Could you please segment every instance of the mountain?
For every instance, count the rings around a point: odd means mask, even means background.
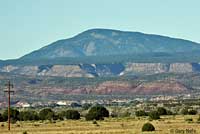
[[[40,76],[72,77],[101,77],[120,76],[148,74],[169,73],[183,73],[200,72],[200,44],[186,40],[167,37],[158,35],[146,34],[138,32],[127,32],[105,29],[91,29],[79,34],[72,38],[68,39],[60,40],[24,56],[18,59],[4,61],[0,61],[0,72],[4,72],[23,75]]]
[[[56,65],[89,64],[100,64],[123,63],[131,62],[134,63],[172,63],[179,62],[200,63],[200,44],[191,41],[163,36],[150,34],[146,34],[138,32],[125,32],[116,30],[104,29],[91,29],[79,34],[72,38],[60,40],[57,41],[40,49],[26,55],[18,59],[8,60],[4,61],[0,61],[0,66],[13,65],[37,65],[35,66],[44,65]]]
[[[114,30],[102,29],[92,29],[79,34],[73,38],[67,39],[59,40],[47,46],[35,51],[20,58],[20,60],[32,60],[45,59],[68,58],[77,58],[92,57],[99,58],[97,57],[116,56],[138,55],[140,56],[144,55],[147,57],[149,56],[147,55],[160,57],[164,56],[168,56],[176,54],[190,54],[200,52],[200,44],[190,41],[186,40],[167,37],[158,35],[146,34],[138,32],[126,32]]]
[[[191,41],[180,39],[167,37],[158,35],[146,34],[138,32],[127,32],[105,29],[92,29],[79,34],[72,38],[60,40],[24,56],[18,59],[0,61],[0,80],[13,79],[17,82],[15,84],[22,98],[27,95],[29,99],[34,93],[36,97],[42,93],[46,93],[44,97],[48,97],[57,96],[50,94],[53,91],[61,96],[67,94],[147,94],[178,93],[189,92],[194,89],[198,91],[200,86],[199,84],[200,70],[200,44]],[[21,90],[26,87],[26,90]]]

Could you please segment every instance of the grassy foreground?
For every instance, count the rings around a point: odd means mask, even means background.
[[[53,122],[53,123],[48,121],[40,122],[42,121],[34,122],[18,122],[14,124],[11,125],[11,130],[9,133],[7,130],[7,123],[0,123],[0,134],[23,134],[24,131],[27,131],[28,134],[199,134],[200,132],[200,124],[197,123],[197,120],[198,116],[183,116],[179,115],[177,116],[162,116],[160,120],[149,121],[148,118],[112,118],[106,119],[103,121],[98,121],[97,124],[94,123],[90,121],[90,122],[84,120],[84,119],[76,121],[66,120],[68,121],[61,121]],[[141,129],[144,123],[151,122],[154,126],[157,130],[153,132],[141,132]],[[189,119],[187,118],[191,118],[194,120],[189,122],[184,119]]]

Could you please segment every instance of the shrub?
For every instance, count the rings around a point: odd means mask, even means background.
[[[35,120],[39,120],[39,117],[37,112],[33,111],[22,111],[21,113],[20,111],[19,118],[21,121],[28,121]]]
[[[4,120],[2,114],[0,112],[0,122],[4,122]]]
[[[181,114],[186,115],[196,115],[197,113],[197,111],[192,109],[193,110],[187,110],[189,109],[185,108],[181,110]]]
[[[80,119],[80,113],[78,111],[74,110],[66,110],[68,111],[64,111],[62,112],[62,116],[66,118],[67,119],[77,120]]]
[[[190,115],[196,115],[197,113],[197,111],[195,110],[189,110],[188,113]]]
[[[142,128],[143,133],[145,131],[155,131],[155,127],[150,123],[145,123]]]
[[[12,118],[11,117],[11,121],[9,121],[13,124],[14,124],[18,121],[16,120]]]
[[[194,120],[191,118],[186,118],[185,121],[192,122]]]
[[[103,120],[104,118],[93,112],[94,113],[90,112],[92,113],[88,113],[85,117],[87,121],[94,120]]]
[[[53,117],[54,120],[64,120],[64,115],[62,111],[61,113],[55,114]]]
[[[28,134],[27,131],[24,131],[23,134]]]
[[[95,124],[98,124],[96,120],[95,120],[91,123]]]
[[[151,111],[149,114],[150,119],[155,120],[160,119],[160,116],[158,112],[156,111]]]
[[[158,107],[157,111],[159,115],[167,115],[167,110],[166,109],[162,107]]]
[[[176,113],[171,112],[173,111],[167,110],[167,115],[175,115]]]
[[[95,106],[91,108],[86,116],[86,120],[103,120],[105,116],[106,117],[109,117],[109,112],[105,107],[101,106]]]
[[[42,120],[50,120],[54,119],[55,115],[54,111],[53,110],[49,108],[44,108],[46,109],[42,109],[39,113],[39,118]]]
[[[137,111],[136,110],[135,115],[139,117],[140,116],[147,116],[147,113],[143,110],[138,110],[140,111]]]
[[[1,127],[4,127],[6,125],[2,124],[1,123]]]
[[[82,105],[82,108],[85,110],[87,110],[93,105],[86,103]]]
[[[119,116],[117,112],[112,112],[110,115],[112,118],[119,117]]]
[[[187,108],[183,108],[181,111],[181,114],[186,115],[188,114],[188,109]]]
[[[200,121],[200,114],[197,120],[198,121]]]

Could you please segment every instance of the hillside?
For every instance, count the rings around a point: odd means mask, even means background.
[[[69,39],[65,39],[57,41],[47,46],[33,52],[22,57],[21,59],[47,59],[76,57],[97,56],[103,56],[122,55],[150,54],[152,53],[165,54],[183,53],[200,52],[200,44],[193,42],[181,39],[177,39],[158,35],[145,34],[137,32],[124,32],[115,30],[101,29],[93,29],[84,32],[74,37]]]
[[[157,35],[147,34],[136,32],[126,32],[114,30],[102,29],[92,29],[79,34],[74,37],[67,39],[59,40],[55,42],[18,59],[0,61],[0,77],[2,81],[8,79],[13,79],[16,81],[18,92],[21,96],[32,97],[31,95],[48,97],[58,94],[62,97],[68,94],[146,94],[179,93],[188,92],[192,89],[199,89],[198,80],[194,77],[197,73],[199,79],[200,67],[200,44],[191,41]],[[173,73],[173,82],[170,80],[166,80]],[[178,76],[189,76],[183,79]],[[163,79],[162,75],[167,75],[166,79]],[[146,81],[144,82],[138,84],[138,81]],[[145,77],[148,77],[147,82]],[[55,91],[55,94],[50,93]]]
[[[175,62],[200,63],[200,44],[191,41],[158,35],[139,33],[141,32],[125,32],[116,30],[102,29],[92,29],[81,33],[71,38],[67,39],[59,40],[38,50],[32,52],[17,59],[2,61],[0,61],[0,66],[13,65],[37,65],[35,66],[44,65],[56,65],[89,64],[100,64],[123,63],[131,62],[134,63],[177,63]]]
[[[194,93],[198,93],[200,88],[200,73],[177,74],[171,73],[156,74],[152,75],[132,76],[108,77],[83,78],[50,77],[44,76],[37,77],[21,75],[15,75],[4,73],[0,73],[0,85],[4,85],[9,78],[15,86],[15,95],[11,97],[14,100],[25,100],[29,101],[50,100],[60,100],[75,97],[79,99],[78,95],[82,95],[88,97],[94,97],[97,95],[111,95],[115,96],[122,95],[129,95],[133,97],[139,95],[171,94],[176,95],[174,94]],[[5,96],[2,89],[0,92],[0,101],[5,100]]]

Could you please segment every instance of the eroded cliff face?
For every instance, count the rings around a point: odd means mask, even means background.
[[[169,64],[155,63],[128,63],[126,66],[126,68],[124,72],[124,74],[134,73],[137,74],[148,74],[161,73],[168,72],[170,64],[169,66]]]
[[[195,64],[195,67],[193,63],[169,63],[171,64],[163,63],[129,63],[124,66],[126,66],[123,74],[151,74],[166,73],[170,72],[171,73],[184,73],[199,72],[200,70],[194,69],[200,67],[200,64],[198,63]]]
[[[33,75],[37,74],[38,70],[38,66],[16,66],[8,65],[10,66],[5,66],[1,68],[0,67],[0,72],[13,73],[13,74],[28,75]]]
[[[10,66],[12,65],[2,67],[0,68],[0,72],[4,72],[18,74],[24,75],[39,76],[47,76],[66,77],[90,77],[88,78],[95,77],[99,77],[116,76],[137,75],[155,74],[162,73],[183,73],[200,72],[200,63],[129,63],[123,64],[117,63],[119,64],[90,64],[70,65],[52,65],[32,66]]]
[[[70,77],[93,77],[93,75],[88,73],[80,68],[79,66],[75,65],[70,65],[66,66],[62,65],[56,65],[52,66],[52,67],[48,69],[43,69],[39,71],[41,72],[39,72],[35,75],[46,76],[55,76]]]
[[[92,74],[88,73],[85,71],[81,69],[79,65],[56,65],[48,66],[50,65],[44,66],[9,66],[11,65],[3,67],[0,70],[1,72],[5,72],[10,73],[22,75],[40,76],[48,76],[65,77],[95,77]]]
[[[189,63],[172,63],[174,64],[170,64],[169,72],[180,73],[187,73],[195,71],[193,68],[193,65]]]

